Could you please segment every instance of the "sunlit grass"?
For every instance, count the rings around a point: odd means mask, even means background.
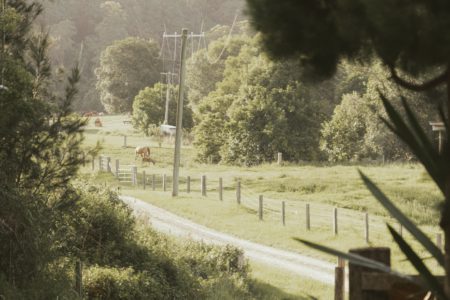
[[[438,231],[439,213],[437,207],[442,199],[442,196],[422,167],[414,163],[400,163],[381,165],[353,165],[307,164],[279,166],[275,164],[266,164],[250,168],[233,166],[200,164],[195,162],[195,149],[191,146],[183,146],[180,173],[180,197],[174,198],[170,197],[173,153],[173,145],[170,140],[166,140],[161,147],[151,139],[133,131],[131,127],[120,123],[120,116],[104,117],[104,128],[99,132],[87,131],[85,146],[93,146],[98,140],[103,143],[102,153],[111,157],[113,167],[116,158],[120,160],[121,164],[136,164],[140,175],[144,169],[149,179],[146,191],[142,190],[142,175],[138,178],[141,185],[137,188],[121,184],[121,193],[132,195],[181,215],[206,226],[246,239],[268,245],[299,252],[331,261],[336,259],[307,248],[294,241],[291,237],[298,237],[345,251],[351,248],[370,246],[387,246],[392,248],[392,266],[408,272],[414,272],[391,239],[384,224],[388,220],[398,229],[398,224],[390,219],[385,211],[370,194],[360,179],[357,170],[361,170],[379,185],[382,189],[400,208],[426,231],[433,240]],[[157,162],[156,166],[144,165],[134,158],[134,147],[140,145],[150,145],[152,156]],[[363,212],[370,212],[370,244],[364,241]],[[256,216],[258,195],[264,195],[265,211],[264,221],[260,222]],[[332,231],[332,210],[335,206],[339,208],[339,234],[335,237]],[[93,178],[98,182],[114,186],[119,184],[112,175],[100,174]],[[305,204],[310,203],[312,218],[312,231],[305,230]],[[208,197],[200,197],[200,178],[203,174],[207,175]],[[242,183],[242,206],[236,204],[235,187],[238,179]],[[287,213],[286,226],[282,226],[280,214],[281,201],[286,201]],[[218,201],[218,178],[223,178],[224,190],[224,202]],[[161,174],[167,174],[167,192],[161,192]],[[191,176],[191,194],[186,194],[186,176]],[[154,173],[156,180],[156,191],[151,191],[150,180]],[[412,242],[414,246],[423,257],[428,255],[416,242]],[[90,176],[90,163],[80,173]],[[434,262],[429,262],[430,269],[441,272]],[[123,134],[127,134],[127,148],[123,147]],[[408,234],[404,233],[408,241],[413,241]],[[108,118],[111,118],[111,128],[108,128]]]

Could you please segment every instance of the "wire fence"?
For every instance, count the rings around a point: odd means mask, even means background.
[[[398,221],[392,218],[346,208],[336,207],[328,204],[307,202],[300,199],[288,201],[264,196],[257,193],[237,179],[226,181],[220,177],[209,177],[203,175],[194,177],[190,176],[179,176],[179,193],[185,193],[198,194],[209,199],[226,202],[234,202],[244,207],[257,218],[268,221],[276,221],[285,226],[294,225],[309,231],[319,230],[324,231],[328,230],[335,235],[350,235],[358,239],[364,239],[368,244],[373,240],[379,240],[390,236],[386,224],[391,224],[402,236],[411,238]],[[112,160],[107,156],[100,156],[99,161],[100,171],[109,171],[115,175],[121,185],[132,185],[142,188],[155,191],[171,191],[173,180],[172,176],[165,174],[148,174],[139,171],[135,165],[121,165],[117,159],[114,173],[108,164]],[[434,229],[426,228],[422,226],[422,230],[432,239],[436,240],[437,246],[442,250],[442,233]]]

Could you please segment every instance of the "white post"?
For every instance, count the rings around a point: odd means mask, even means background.
[[[280,165],[282,164],[282,153],[280,152],[278,152],[277,157],[277,164]]]

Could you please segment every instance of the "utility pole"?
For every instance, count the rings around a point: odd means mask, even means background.
[[[164,73],[160,73],[165,76],[166,76],[166,95],[165,112],[164,125],[168,125],[169,106],[170,100],[170,87],[173,82],[174,82],[172,78],[173,77],[177,76],[177,74],[171,72],[168,72]]]
[[[176,129],[175,146],[174,156],[173,177],[173,185],[172,196],[178,196],[179,173],[180,157],[181,144],[182,128],[183,104],[184,91],[185,75],[185,67],[186,46],[188,33],[188,29],[183,29],[181,39],[182,39],[181,58],[180,76],[179,85],[179,89],[177,107]]]

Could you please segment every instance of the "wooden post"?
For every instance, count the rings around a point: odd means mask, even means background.
[[[309,231],[311,227],[310,220],[310,206],[308,202],[306,205],[306,229]]]
[[[137,168],[138,167],[134,166],[132,168],[132,175],[133,181],[132,179],[133,185],[137,185]]]
[[[221,176],[219,179],[219,200],[222,201],[223,201],[223,181]]]
[[[109,172],[110,174],[111,170],[111,157],[107,156],[109,157],[106,157],[107,161],[107,165],[106,169],[108,173]]]
[[[190,176],[187,176],[187,193],[190,193],[191,180]]]
[[[116,159],[115,166],[115,172],[117,179],[119,176],[120,163],[119,159]]]
[[[258,212],[260,222],[262,219],[263,221],[263,195],[260,195],[259,198],[259,207]]]
[[[95,169],[95,158],[96,157],[92,156],[92,171],[96,170]]]
[[[166,174],[163,174],[162,181],[162,185],[164,193],[166,190]]]
[[[372,269],[355,265],[349,262],[349,300],[358,300],[362,299],[379,300],[389,299],[389,291],[363,290],[363,274],[372,273],[380,273]],[[352,249],[348,252],[355,254],[380,262],[390,267],[390,249],[382,247],[366,248]]]
[[[438,248],[442,251],[443,251],[442,242],[442,235],[441,233],[437,233],[436,236],[436,244]]]
[[[147,172],[143,171],[143,188],[145,191],[146,187],[146,173]]]
[[[237,182],[236,191],[236,195],[237,203],[240,204],[241,204],[241,184],[240,180],[238,181]]]
[[[335,295],[334,299],[337,300],[344,300],[345,292],[345,262],[343,258],[338,257],[338,264],[335,268]]]
[[[282,223],[284,227],[285,225],[285,201],[282,201]]]
[[[365,216],[365,237],[366,243],[369,243],[369,215],[366,211]]]
[[[337,235],[338,233],[338,229],[337,212],[337,208],[334,208],[333,211],[333,229],[334,235]]]
[[[128,136],[124,135],[123,146],[123,148],[127,148],[127,137]]]
[[[80,298],[83,297],[82,275],[82,270],[83,268],[82,263],[81,261],[77,261],[75,267],[75,290],[78,295]]]
[[[282,164],[282,153],[280,152],[278,152],[277,157],[277,164],[280,165]]]
[[[155,191],[156,187],[156,178],[154,177],[156,177],[154,173],[152,176],[152,190]]]
[[[206,175],[202,175],[201,178],[201,192],[202,196],[206,196],[207,195],[206,192]]]

